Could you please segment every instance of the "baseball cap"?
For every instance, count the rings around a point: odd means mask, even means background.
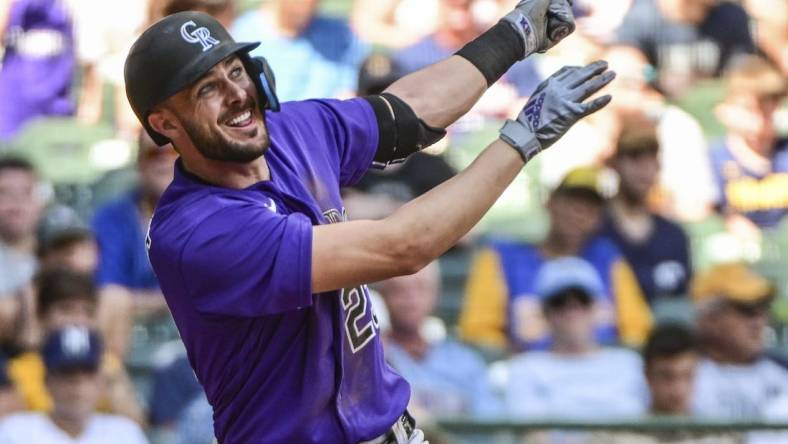
[[[227,30],[213,17],[204,13],[192,11],[186,11],[170,15],[160,20],[145,30],[132,46],[125,62],[124,74],[128,99],[135,114],[154,140],[161,146],[169,141],[156,132],[148,125],[147,116],[153,108],[199,79],[218,63],[229,56],[238,53],[245,54],[257,47],[260,43],[236,43]]]
[[[595,166],[582,166],[571,169],[564,177],[557,187],[553,190],[553,194],[561,193],[585,195],[603,201],[605,196],[601,183],[601,169]]]
[[[48,209],[39,224],[37,230],[37,234],[39,254],[45,252],[59,244],[70,239],[89,237],[93,236],[91,230],[73,208],[61,204],[57,204]]]
[[[770,97],[779,99],[788,94],[788,80],[772,65],[761,57],[752,55],[738,59],[725,74],[726,96],[731,97],[745,95],[754,95],[760,98]]]
[[[648,152],[657,153],[659,150],[659,142],[656,125],[648,124],[627,122],[623,128],[618,140],[615,156],[626,155]]]
[[[380,53],[374,53],[363,62],[359,71],[357,93],[359,96],[379,94],[402,76],[402,72],[399,66],[390,56]]]
[[[698,275],[694,278],[691,287],[691,293],[695,302],[703,302],[721,298],[737,303],[746,304],[753,304],[767,301],[773,297],[775,288],[769,280],[753,271],[750,267],[742,263],[730,263],[717,265]]]
[[[87,328],[74,326],[65,328],[53,332],[46,337],[42,349],[42,354],[45,366],[48,371],[60,371],[77,369],[98,370],[101,356],[103,352],[103,345],[98,333]]]
[[[562,257],[548,261],[542,265],[535,278],[535,293],[543,302],[559,294],[571,289],[579,290],[594,300],[602,298],[604,293],[603,284],[596,270],[590,263],[580,257]]]

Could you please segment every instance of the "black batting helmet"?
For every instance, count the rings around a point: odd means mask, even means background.
[[[279,111],[279,103],[275,93],[275,84],[272,72],[264,58],[251,58],[249,52],[259,46],[259,42],[251,43],[237,43],[216,19],[205,13],[186,11],[165,17],[148,28],[134,43],[126,59],[124,72],[127,96],[133,110],[150,136],[157,144],[162,145],[170,142],[167,138],[153,129],[148,122],[148,116],[153,108],[199,79],[218,63],[231,55],[239,55],[257,88],[263,108]]]

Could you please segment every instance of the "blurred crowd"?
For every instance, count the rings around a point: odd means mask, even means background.
[[[350,218],[381,218],[456,174],[494,137],[504,118],[514,116],[540,81],[560,66],[606,59],[619,76],[608,88],[614,98],[610,106],[577,124],[559,143],[530,164],[477,230],[441,259],[415,274],[371,284],[389,362],[412,384],[411,412],[424,424],[446,418],[615,420],[667,416],[729,420],[788,420],[788,362],[782,330],[788,314],[788,128],[788,0],[574,0],[578,30],[553,50],[518,63],[451,129],[447,140],[384,171],[371,171],[344,195]],[[378,94],[400,77],[450,56],[509,11],[516,0],[120,0],[1,0],[0,13],[0,399],[0,443],[102,443],[107,435],[119,443],[211,443],[212,413],[175,332],[145,250],[147,223],[172,176],[176,153],[170,146],[158,147],[141,130],[125,99],[122,68],[129,45],[147,24],[180,10],[201,10],[217,17],[239,41],[262,41],[253,54],[266,57],[274,70],[279,98],[286,100]],[[104,167],[98,180],[78,185],[44,174],[61,168],[46,153],[33,156],[25,143],[45,136],[48,121],[66,122],[79,130],[104,125],[112,142],[91,149],[128,151],[127,159],[109,151],[90,158]],[[75,149],[54,144],[51,150]]]

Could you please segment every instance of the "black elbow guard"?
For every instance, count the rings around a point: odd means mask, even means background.
[[[379,130],[379,143],[372,167],[381,169],[388,165],[402,162],[410,155],[431,145],[443,138],[446,134],[445,129],[435,128],[428,125],[416,115],[409,105],[399,98],[389,93],[384,93],[378,96],[364,97],[372,106],[378,122]]]

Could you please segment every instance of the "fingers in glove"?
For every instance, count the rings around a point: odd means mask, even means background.
[[[612,97],[611,95],[604,95],[581,105],[583,112],[583,117],[587,116],[594,113],[598,111],[607,105],[611,101]]]
[[[584,83],[593,77],[600,74],[606,70],[608,66],[607,61],[599,60],[585,66],[576,71],[570,80],[569,87],[571,88],[575,88]]]
[[[570,34],[575,31],[575,21],[570,2],[566,0],[551,0],[547,13],[548,17],[548,37],[553,45]]]
[[[616,73],[613,71],[607,71],[593,78],[576,88],[582,92],[578,101],[583,101],[597,92],[612,81],[616,77]]]
[[[578,67],[572,66],[564,66],[550,76],[551,77],[559,80],[562,78],[570,71],[577,68]]]

